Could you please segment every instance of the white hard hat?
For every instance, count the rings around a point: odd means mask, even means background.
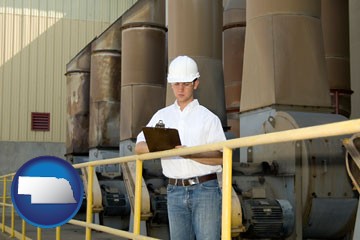
[[[168,75],[167,79],[169,83],[182,82],[191,82],[200,77],[200,76],[196,62],[191,58],[187,56],[178,56],[170,63],[169,68]]]

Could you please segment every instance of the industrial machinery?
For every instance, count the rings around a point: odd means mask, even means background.
[[[346,26],[347,13],[346,6],[339,2],[317,1],[302,1],[300,5],[292,1],[273,1],[265,6],[259,1],[246,1],[246,30],[243,59],[243,69],[240,102],[240,137],[252,136],[347,120],[349,113],[348,98],[344,96],[340,102],[330,95],[330,89],[339,88],[350,93],[348,78],[338,78],[349,70],[346,59],[349,53],[347,48],[336,48],[340,41],[346,46],[348,42],[339,39],[339,35],[334,33],[331,14],[334,9],[344,9],[337,20]],[[317,239],[342,239],[351,237],[358,203],[358,195],[354,190],[345,168],[345,151],[341,140],[346,136],[334,137],[256,146],[240,149],[240,159],[233,162],[233,185],[243,205],[244,223],[251,222],[240,236],[255,238]],[[259,224],[246,215],[249,203],[252,207],[259,199],[270,206],[259,210],[263,215]],[[272,216],[265,213],[275,210],[270,203],[275,201],[282,204],[282,221],[271,222]],[[332,57],[324,57],[324,51],[326,56],[340,55],[336,62]]]
[[[346,172],[344,159],[345,153],[342,143],[342,139],[338,137],[324,138],[251,147],[240,150],[240,162],[233,162],[233,184],[239,196],[243,200],[244,220],[245,224],[250,221],[244,236],[250,236],[256,238],[282,238],[287,237],[291,239],[340,239],[346,236],[350,236],[353,228],[358,201],[358,197],[353,190]],[[249,126],[242,134],[254,133],[254,129],[258,129],[257,134],[287,130],[310,126],[315,121],[319,124],[341,121],[346,118],[339,115],[319,113],[289,112],[277,111],[273,109],[266,109],[240,117],[240,123]],[[263,216],[257,222],[247,217],[246,212],[250,205],[259,204],[262,200],[265,204],[263,208],[259,210]],[[270,202],[278,202],[281,218],[265,213],[274,211]],[[255,229],[258,224],[261,228]]]
[[[346,158],[346,168],[354,186],[359,193],[360,191],[360,171],[360,134],[356,134],[349,138],[344,138],[343,143],[347,151]]]
[[[201,75],[199,89],[195,92],[201,103],[219,116],[229,138],[244,137],[312,126],[346,120],[350,113],[349,101],[351,92],[348,82],[348,48],[336,48],[339,41],[343,47],[348,43],[334,34],[333,18],[328,16],[332,9],[347,9],[344,2],[309,0],[273,0],[266,2],[259,0],[228,0],[223,8],[221,1],[208,2],[193,0],[186,1],[149,1],[139,1],[103,33],[77,55],[68,65],[68,158],[84,161],[84,155],[88,155],[90,161],[120,156],[133,155],[136,136],[156,110],[174,101],[171,91],[166,91],[166,63],[181,54],[191,55],[196,61]],[[343,142],[348,136],[333,137],[248,147],[234,150],[233,160],[232,235],[234,239],[348,239],[353,235],[359,194],[353,190],[352,181],[359,192],[359,136]],[[135,164],[129,163],[97,170],[98,176],[98,212],[127,221],[133,217]],[[160,160],[144,161],[141,217],[143,234],[168,240],[166,196],[166,180],[162,174]],[[347,13],[341,12],[339,22],[346,25]],[[165,9],[167,5],[167,23],[165,23]]]

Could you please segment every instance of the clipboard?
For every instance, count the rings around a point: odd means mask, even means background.
[[[150,152],[160,151],[167,150],[175,148],[175,146],[181,145],[181,143],[179,135],[178,130],[173,128],[155,127],[143,127],[142,129]]]

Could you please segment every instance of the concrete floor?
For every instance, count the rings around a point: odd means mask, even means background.
[[[77,226],[70,224],[66,224],[61,227],[61,239],[67,240],[71,239],[72,240],[85,240],[85,228]],[[92,231],[92,240],[120,240],[125,239],[105,233],[96,231]],[[121,221],[120,217],[104,217],[104,223],[108,226],[115,228],[120,227],[117,229],[121,229]],[[55,229],[42,229],[42,240],[56,240],[56,234]],[[26,224],[26,236],[33,240],[37,240],[37,228],[29,224]],[[15,220],[15,229],[19,232],[21,232],[21,218],[17,216]],[[0,240],[6,240],[10,239],[15,240],[7,233],[2,233],[0,229]],[[74,218],[83,221],[85,218],[85,214],[81,213]],[[8,226],[10,222],[10,217],[7,217],[5,222]]]
[[[78,226],[70,224],[66,224],[61,227],[61,240],[85,240],[85,228]],[[129,225],[129,217],[113,216],[104,216],[104,225],[113,228],[121,230],[128,231]],[[148,229],[148,233],[143,232],[140,234],[145,235],[152,236],[153,238],[164,239],[164,240],[169,239],[169,234],[167,225],[155,225],[150,229]],[[126,240],[123,238],[105,233],[96,231],[92,231],[92,240]],[[56,240],[56,229],[42,229],[42,240]],[[33,240],[37,240],[37,228],[29,224],[26,224],[26,237],[27,237]],[[22,219],[16,215],[15,220],[15,231],[21,232]],[[11,238],[9,234],[1,232],[1,222],[0,224],[0,240],[13,240],[16,238]],[[74,219],[78,220],[85,221],[85,212],[82,211],[77,214]],[[6,213],[5,223],[8,227],[10,224],[10,214]],[[146,228],[144,224],[140,228]],[[141,223],[145,224],[144,222]]]

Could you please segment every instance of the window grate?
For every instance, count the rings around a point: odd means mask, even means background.
[[[31,130],[34,131],[50,131],[50,113],[46,113],[32,112],[31,115]]]

